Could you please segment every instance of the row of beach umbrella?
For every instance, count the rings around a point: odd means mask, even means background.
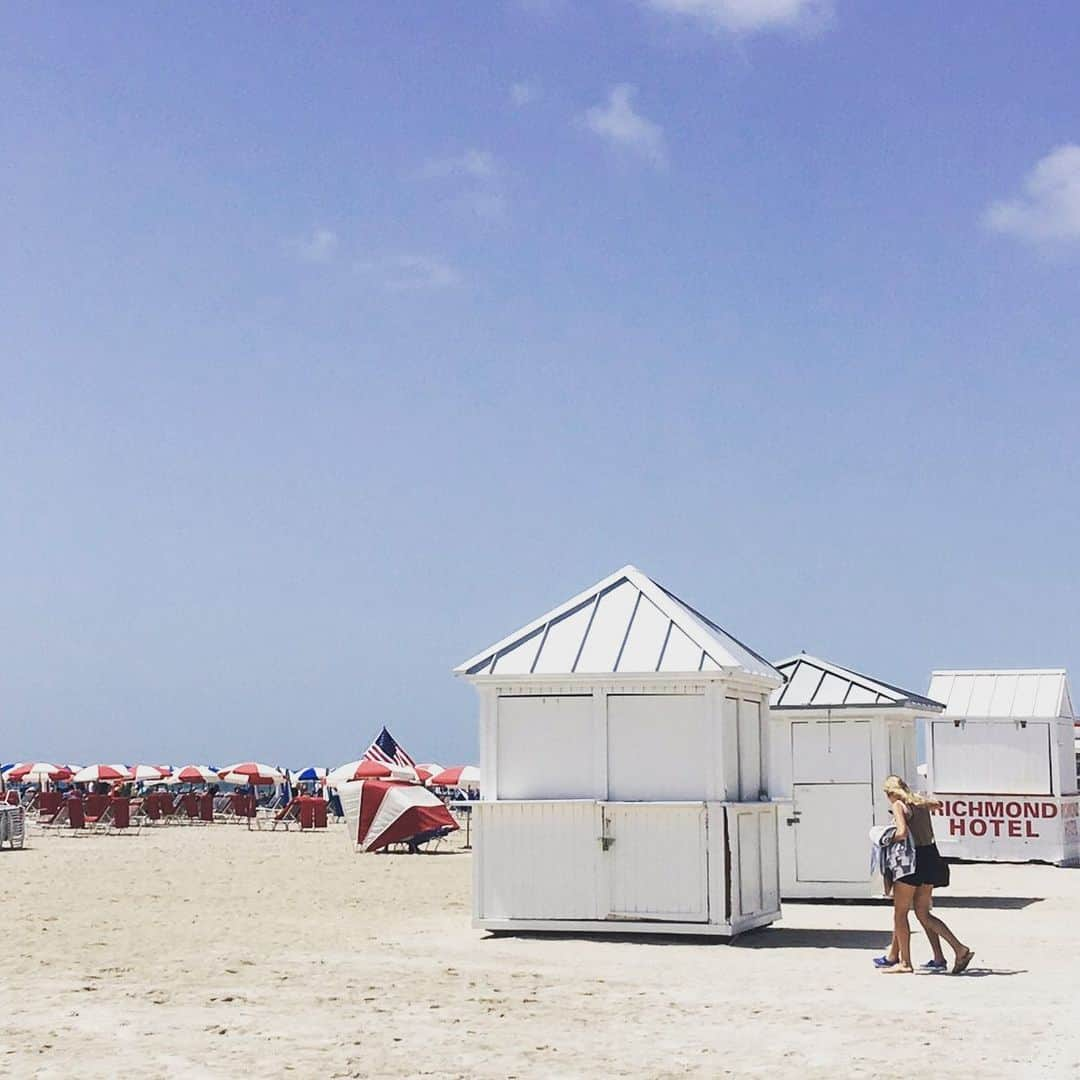
[[[8,783],[69,781],[75,783],[94,782],[207,783],[224,782],[230,784],[264,786],[285,783],[286,777],[283,772],[271,766],[256,762],[239,762],[219,771],[200,765],[186,765],[176,770],[164,765],[140,765],[100,764],[83,767],[31,761],[4,767],[3,778]],[[293,781],[340,783],[357,780],[375,779],[422,783],[432,786],[466,787],[479,785],[479,769],[474,766],[457,766],[445,769],[433,763],[414,766],[384,763],[363,757],[330,771],[317,767],[310,767],[291,775]]]

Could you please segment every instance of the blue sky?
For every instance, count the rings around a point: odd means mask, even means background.
[[[634,0],[436,4],[8,4],[0,34],[1,434],[0,758],[339,761],[356,756],[384,722],[416,756],[451,761],[475,756],[474,697],[449,668],[624,563],[633,561],[768,656],[804,649],[922,691],[932,666],[1076,666],[1080,341],[1080,12],[1073,3],[874,4],[852,0]]]

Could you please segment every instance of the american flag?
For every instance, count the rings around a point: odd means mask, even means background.
[[[397,765],[415,767],[415,762],[397,742],[384,726],[379,735],[372,743],[364,754],[362,758],[376,761],[386,765]]]

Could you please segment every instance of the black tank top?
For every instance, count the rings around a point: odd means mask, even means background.
[[[922,847],[935,843],[931,814],[929,808],[921,805],[909,806],[905,804],[912,841],[916,847]]]

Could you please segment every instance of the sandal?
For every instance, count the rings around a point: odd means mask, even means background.
[[[885,955],[874,958],[872,962],[876,968],[889,968],[894,966],[899,963],[899,960],[891,960]]]
[[[975,954],[973,949],[968,948],[963,956],[957,957],[951,972],[954,975],[962,974],[968,967]]]

